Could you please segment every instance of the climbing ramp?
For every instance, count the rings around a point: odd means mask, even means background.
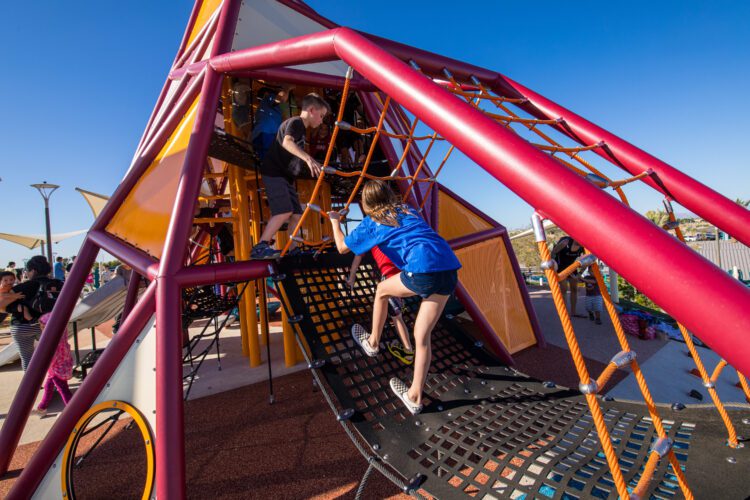
[[[327,253],[283,260],[275,277],[280,283],[285,306],[308,356],[311,369],[341,423],[370,463],[400,487],[422,496],[442,498],[614,498],[618,497],[586,401],[578,391],[540,382],[496,361],[479,341],[469,336],[451,319],[442,317],[432,334],[432,363],[425,390],[425,411],[412,417],[390,390],[388,382],[392,376],[410,380],[413,373],[383,346],[377,359],[364,356],[351,339],[349,331],[353,323],[369,324],[375,282],[372,262],[363,262],[353,291],[345,286],[350,257]],[[745,498],[750,492],[742,471],[750,470],[750,456],[727,447],[723,424],[711,409],[689,409],[678,411],[660,407],[669,439],[696,498]],[[603,414],[626,481],[630,489],[636,485],[657,435],[645,405],[602,400]],[[683,498],[666,458],[660,459],[644,498]],[[419,300],[407,301],[406,325],[412,325]],[[397,338],[387,328],[382,343]]]

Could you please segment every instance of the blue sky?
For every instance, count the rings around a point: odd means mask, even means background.
[[[402,1],[352,2],[309,0],[312,7],[338,23],[500,71],[658,157],[731,198],[750,198],[750,161],[745,146],[750,135],[750,3],[681,1],[579,2],[406,2]],[[29,184],[46,180],[63,186],[51,200],[53,233],[88,228],[93,217],[75,186],[110,195],[125,172],[175,54],[193,3],[188,1],[64,2],[48,0],[5,5],[7,24],[0,33],[0,46],[6,47],[0,90],[0,148],[0,196],[5,204],[0,232],[43,233],[43,204]],[[445,183],[510,228],[526,226],[531,210],[515,195],[459,156],[445,168]],[[627,191],[636,210],[660,208],[660,197],[636,186]],[[0,264],[29,257],[34,253],[0,241]],[[81,237],[56,245],[54,250],[65,256],[76,254]]]

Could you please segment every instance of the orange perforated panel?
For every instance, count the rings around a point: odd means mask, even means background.
[[[521,292],[502,238],[498,237],[459,249],[455,252],[463,266],[459,273],[459,280],[507,349],[511,354],[535,344],[536,340]]]
[[[193,27],[186,46],[190,46],[190,45],[206,23],[222,2],[221,0],[204,0],[202,4]]]
[[[164,242],[175,199],[180,174],[195,118],[197,98],[194,102],[160,152],[126,198],[108,225],[107,231],[125,241],[157,258],[161,256]]]
[[[492,229],[492,225],[478,216],[457,200],[448,194],[439,190],[439,224],[438,229],[441,236],[447,240],[450,240],[469,235],[485,230]]]

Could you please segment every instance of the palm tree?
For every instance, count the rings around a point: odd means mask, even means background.
[[[749,206],[750,208],[750,199],[742,200],[744,199],[738,198],[735,200],[738,205],[748,208]]]
[[[650,210],[645,213],[644,216],[656,225],[662,228],[669,220],[669,216],[667,212],[660,210]]]

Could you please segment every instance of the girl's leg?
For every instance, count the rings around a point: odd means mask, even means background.
[[[413,347],[409,337],[409,332],[402,315],[392,316],[391,319],[392,321],[404,348],[410,351],[413,350]]]
[[[72,396],[71,392],[68,385],[67,380],[57,377],[52,377],[55,386],[63,401],[64,405],[68,404]]]
[[[415,344],[414,376],[412,383],[407,395],[410,400],[418,404],[422,404],[422,392],[427,376],[431,360],[431,343],[430,339],[431,333],[441,314],[449,298],[449,295],[442,295],[434,294],[422,300],[415,322],[414,330]]]
[[[46,410],[54,394],[54,386],[55,388],[54,378],[48,375],[43,386],[43,395],[36,409],[42,410]]]
[[[399,297],[407,297],[416,295],[401,282],[401,272],[383,281],[378,284],[374,300],[373,309],[372,329],[368,341],[373,348],[377,348],[379,344],[383,329],[388,313],[388,298],[392,296]]]

